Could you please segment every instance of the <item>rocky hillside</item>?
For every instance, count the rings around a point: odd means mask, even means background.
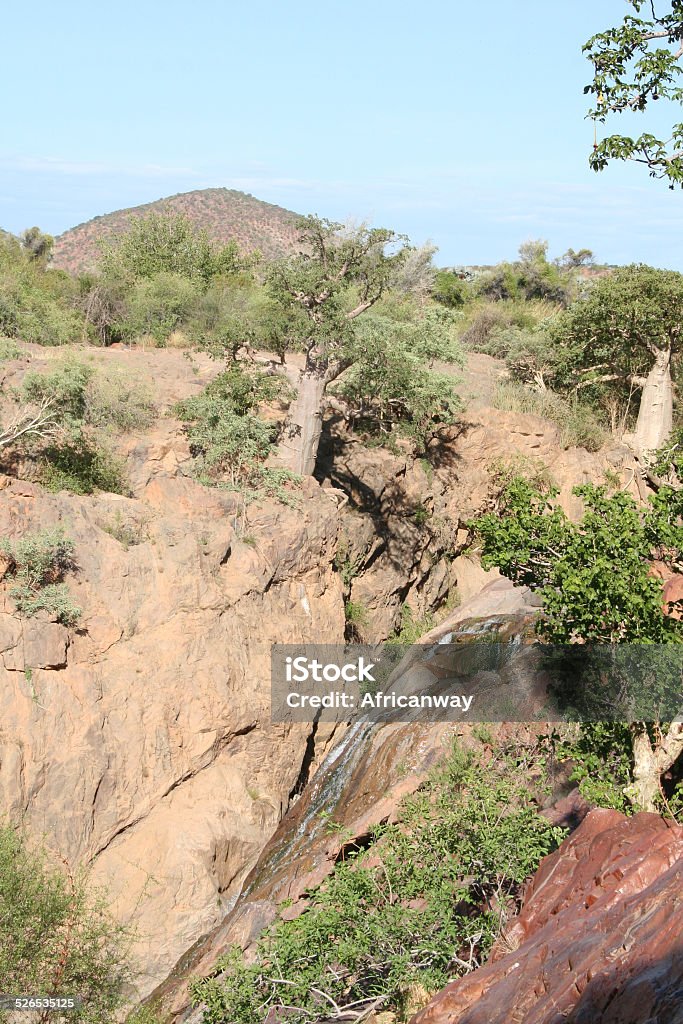
[[[406,600],[420,617],[474,595],[493,577],[462,553],[468,536],[464,524],[484,499],[492,466],[513,453],[546,467],[561,486],[567,507],[571,507],[570,485],[580,479],[600,481],[607,470],[622,470],[624,486],[635,486],[623,451],[594,454],[559,448],[556,429],[542,420],[475,407],[446,439],[433,471],[405,455],[364,447],[329,424],[320,480],[307,480],[292,508],[271,499],[245,507],[234,493],[205,487],[191,478],[190,452],[180,423],[168,412],[172,401],[198,392],[220,368],[206,356],[185,357],[181,350],[87,349],[89,362],[151,382],[162,414],[152,425],[117,439],[126,463],[131,495],[49,493],[27,479],[1,477],[0,536],[11,538],[62,524],[73,541],[76,566],[68,588],[83,614],[77,628],[60,624],[43,612],[28,620],[17,616],[8,581],[0,582],[0,806],[73,864],[88,865],[94,879],[108,887],[116,914],[138,930],[139,991],[142,996],[158,985],[191,946],[223,920],[245,877],[289,806],[292,793],[324,755],[333,738],[321,728],[271,726],[269,713],[270,645],[274,642],[341,642],[350,603],[365,610],[355,627],[371,639],[385,637],[399,625]],[[21,358],[4,364],[7,385],[17,385],[28,367],[46,370],[61,356],[54,350],[25,346]]]
[[[292,249],[296,240],[296,232],[293,225],[297,215],[281,207],[257,199],[246,193],[225,188],[212,188],[183,193],[146,204],[96,217],[65,232],[56,238],[53,253],[53,265],[73,273],[91,269],[96,265],[101,241],[125,231],[130,218],[156,213],[163,214],[183,214],[217,241],[224,243],[234,239],[245,253],[258,249],[265,258],[274,258],[284,255]]]

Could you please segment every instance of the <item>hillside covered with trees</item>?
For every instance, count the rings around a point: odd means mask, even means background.
[[[102,215],[68,230],[56,238],[53,253],[54,266],[73,273],[92,270],[98,261],[101,243],[127,231],[132,218],[148,216],[152,214],[169,215],[184,215],[197,229],[204,229],[213,240],[224,243],[234,240],[242,252],[247,254],[257,250],[267,258],[282,256],[291,250],[296,240],[295,222],[297,215],[279,206],[262,201],[246,193],[226,188],[215,188],[192,191],[164,198],[151,203]]]

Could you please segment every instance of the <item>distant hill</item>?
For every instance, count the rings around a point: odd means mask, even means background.
[[[212,188],[183,193],[142,205],[96,217],[65,232],[55,239],[52,264],[73,273],[95,268],[99,255],[99,242],[125,231],[130,218],[147,215],[153,212],[164,214],[184,214],[199,227],[205,229],[212,238],[224,244],[234,238],[244,253],[259,249],[266,259],[272,259],[292,252],[296,242],[294,223],[298,215],[281,207],[257,199],[247,193],[223,188]]]

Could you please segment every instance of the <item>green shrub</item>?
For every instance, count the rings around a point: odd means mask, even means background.
[[[40,373],[36,371],[27,372],[23,380],[20,393],[22,401],[38,403],[46,399],[51,399],[63,425],[70,426],[82,423],[85,419],[87,402],[87,389],[95,373],[94,368],[71,357],[66,359],[48,373]]]
[[[433,298],[447,307],[453,309],[461,308],[470,294],[469,282],[450,270],[444,269],[437,271],[432,291]]]
[[[236,274],[252,265],[253,259],[241,259],[237,244],[233,241],[222,247],[212,241],[205,230],[199,229],[184,215],[150,213],[146,216],[130,218],[127,231],[103,245],[100,264],[104,276],[136,280],[150,280],[160,275],[171,275],[207,283],[212,277]]]
[[[64,345],[81,338],[84,330],[83,318],[77,310],[76,289],[73,281],[60,271],[46,270],[42,261],[33,259],[17,244],[0,242],[0,335],[43,345]]]
[[[123,928],[112,919],[101,895],[86,888],[83,878],[53,867],[45,852],[31,849],[25,839],[7,825],[0,827],[0,992],[15,994],[30,993],[41,996],[74,995],[83,1001],[78,1008],[63,1011],[53,1010],[38,1019],[89,1024],[111,1024],[123,1002],[124,987],[132,975],[128,963],[128,938]],[[0,1010],[0,1023],[7,1024],[16,1016]],[[36,1019],[32,1013],[27,1019]]]
[[[506,358],[513,347],[519,345],[520,339],[525,339],[533,335],[540,325],[554,314],[555,308],[550,303],[543,301],[504,300],[500,301],[479,300],[470,309],[466,326],[460,339],[464,347],[472,351],[482,352],[498,358]]]
[[[463,363],[463,354],[455,336],[456,322],[452,314],[435,306],[414,322],[401,322],[373,313],[362,318],[356,328],[355,361],[330,389],[348,405],[353,425],[384,442],[392,439],[392,432],[409,438],[421,452],[444,426],[454,423],[461,406],[457,391],[458,379],[453,375],[431,368],[436,359],[459,366]]]
[[[422,636],[436,625],[436,618],[430,613],[421,618],[416,618],[413,610],[407,603],[402,605],[400,624],[398,628],[387,640],[387,644],[402,646],[418,643]]]
[[[7,575],[15,582],[10,589],[10,596],[14,599],[17,611],[30,618],[40,610],[45,610],[66,625],[74,625],[80,616],[81,611],[72,601],[63,579],[66,573],[73,572],[76,568],[73,556],[73,542],[59,529],[25,535],[17,540],[3,538],[0,542],[0,551],[8,561]]]
[[[351,627],[353,633],[362,634],[363,629],[369,625],[369,616],[368,611],[364,603],[350,600],[345,602],[345,619],[347,626]]]
[[[267,480],[263,475],[263,463],[272,451],[277,429],[275,425],[267,422],[256,414],[259,404],[288,393],[288,383],[282,378],[255,371],[248,372],[235,365],[228,370],[218,375],[201,394],[178,403],[174,409],[176,415],[184,421],[197,475],[214,481],[226,476],[232,486],[256,486]]]
[[[557,745],[557,757],[574,762],[570,779],[579,783],[579,792],[591,805],[616,809],[625,814],[634,813],[634,808],[624,791],[631,780],[633,764],[632,740],[628,724],[621,722],[588,722],[580,725],[573,737],[560,740]]]
[[[47,373],[30,371],[25,375],[21,390],[21,400],[38,403],[46,398],[51,398],[60,414],[64,425],[104,428],[122,432],[148,427],[154,419],[156,410],[149,388],[133,379],[124,370],[108,369],[101,371],[73,357],[68,357]]]
[[[153,1002],[149,1004],[144,1004],[136,1008],[126,1019],[126,1024],[166,1024],[167,1017],[160,1008],[157,1002]]]
[[[193,281],[178,274],[162,272],[149,279],[143,278],[135,283],[129,296],[126,311],[120,322],[120,330],[123,337],[129,339],[145,336],[154,338],[157,343],[164,344],[171,333],[178,329],[188,317],[198,298],[199,293],[197,285]]]
[[[16,359],[21,356],[21,351],[18,345],[10,338],[0,337],[0,361],[7,361]]]
[[[156,418],[157,410],[150,390],[145,384],[132,380],[128,372],[112,370],[97,372],[90,380],[87,388],[84,414],[86,422],[95,427],[127,433],[143,429],[151,425]]]
[[[504,411],[536,415],[555,424],[560,431],[560,442],[564,448],[575,447],[582,447],[589,451],[599,451],[608,440],[609,435],[590,406],[585,405],[574,399],[567,399],[551,391],[533,391],[521,384],[511,381],[499,383],[492,402],[495,408]]]
[[[99,491],[120,494],[129,494],[129,488],[126,480],[125,463],[96,438],[77,431],[69,439],[57,444],[49,444],[42,448],[38,462],[39,481],[48,490],[54,492],[66,490],[76,494],[89,494]]]
[[[522,884],[560,840],[563,833],[538,814],[532,791],[534,778],[543,774],[540,752],[522,748],[495,751],[486,766],[478,765],[473,756],[456,748],[417,794],[402,803],[397,824],[379,826],[367,850],[347,852],[328,880],[310,895],[308,909],[293,921],[279,920],[260,939],[253,962],[246,963],[236,947],[218,964],[215,977],[196,981],[191,987],[195,1002],[204,1004],[203,1024],[260,1024],[285,1012],[293,1024],[316,1024],[328,1019],[333,1006],[369,1012],[373,1006],[404,1016],[409,990],[418,985],[428,994],[483,962],[507,915],[515,909]]]
[[[74,359],[66,359],[50,373],[29,372],[25,375],[20,394],[23,401],[34,404],[50,398],[60,426],[56,436],[49,438],[30,438],[25,444],[37,462],[40,482],[50,491],[69,490],[78,494],[88,494],[98,490],[123,494],[128,493],[124,462],[112,452],[103,434],[104,430],[130,430],[149,425],[154,415],[154,406],[147,390],[142,385],[129,383],[125,376],[112,373],[98,374],[93,367]]]
[[[10,590],[10,594],[14,599],[16,610],[19,614],[28,617],[32,617],[40,611],[46,611],[50,617],[66,626],[75,626],[80,618],[81,610],[73,601],[65,584],[49,584],[36,591],[22,585],[18,585]]]

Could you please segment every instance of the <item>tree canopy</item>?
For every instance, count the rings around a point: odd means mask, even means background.
[[[131,217],[127,232],[108,241],[103,247],[100,267],[105,276],[126,277],[134,280],[151,279],[160,273],[175,274],[190,279],[198,279],[206,283],[214,276],[239,272],[243,265],[237,244],[233,241],[222,247],[211,240],[205,230],[197,228],[187,217],[180,215],[167,216],[153,213],[143,217]]]
[[[595,68],[593,79],[585,88],[584,93],[593,95],[595,102],[588,115],[595,122],[604,124],[611,115],[633,112],[645,112],[651,102],[664,101],[676,105],[683,101],[683,90],[680,77],[683,70],[683,0],[671,0],[668,13],[657,15],[654,0],[627,0],[635,13],[625,16],[622,23],[592,36],[582,49]],[[611,160],[632,160],[645,165],[651,176],[667,180],[670,187],[683,186],[683,122],[678,114],[673,113],[674,120],[665,138],[659,138],[648,130],[635,137],[612,134],[596,142],[590,158],[590,166],[597,171],[604,169]]]
[[[649,676],[643,696],[648,707],[661,699],[670,708],[680,696],[680,645],[683,641],[682,602],[664,607],[662,581],[653,570],[654,561],[676,574],[683,570],[683,481],[676,475],[674,485],[664,485],[641,506],[621,490],[609,496],[605,488],[586,485],[573,489],[584,501],[584,516],[573,523],[556,502],[557,492],[551,488],[545,491],[518,477],[512,480],[501,496],[499,508],[481,517],[474,525],[483,548],[483,567],[497,566],[503,575],[540,593],[544,610],[537,627],[544,639],[558,645],[606,645],[583,652],[570,668],[570,684],[584,709],[596,705],[603,708],[614,696],[617,708],[626,700],[637,708],[640,696],[631,683],[633,662],[646,667]],[[683,752],[683,726],[677,713],[675,721],[651,731],[643,720],[632,723],[633,782],[625,792],[636,808],[655,811],[660,797],[662,774],[671,769]],[[649,646],[651,653],[646,656],[642,645]],[[570,647],[559,655],[566,660]]]
[[[659,449],[672,430],[673,398],[671,374],[673,360],[680,350],[683,321],[683,274],[633,264],[599,279],[585,298],[578,301],[556,319],[549,330],[557,381],[565,387],[576,387],[595,398],[610,390],[617,390],[622,397],[641,394],[635,435],[636,447],[645,452]]]
[[[351,227],[312,216],[299,221],[301,252],[278,262],[269,271],[267,282],[271,303],[272,347],[284,357],[288,348],[304,352],[304,365],[297,382],[297,397],[291,405],[281,441],[281,460],[286,469],[309,475],[314,469],[321,431],[324,400],[328,387],[348,371],[337,391],[362,415],[371,410],[383,429],[391,422],[411,422],[417,436],[423,444],[436,423],[450,422],[456,405],[452,380],[438,379],[428,365],[436,358],[454,361],[460,357],[450,333],[451,317],[446,311],[432,316],[424,310],[408,324],[393,316],[368,314],[397,285],[402,296],[412,291],[423,297],[425,280],[431,282],[429,266],[434,247],[412,250],[405,237],[385,228]]]

